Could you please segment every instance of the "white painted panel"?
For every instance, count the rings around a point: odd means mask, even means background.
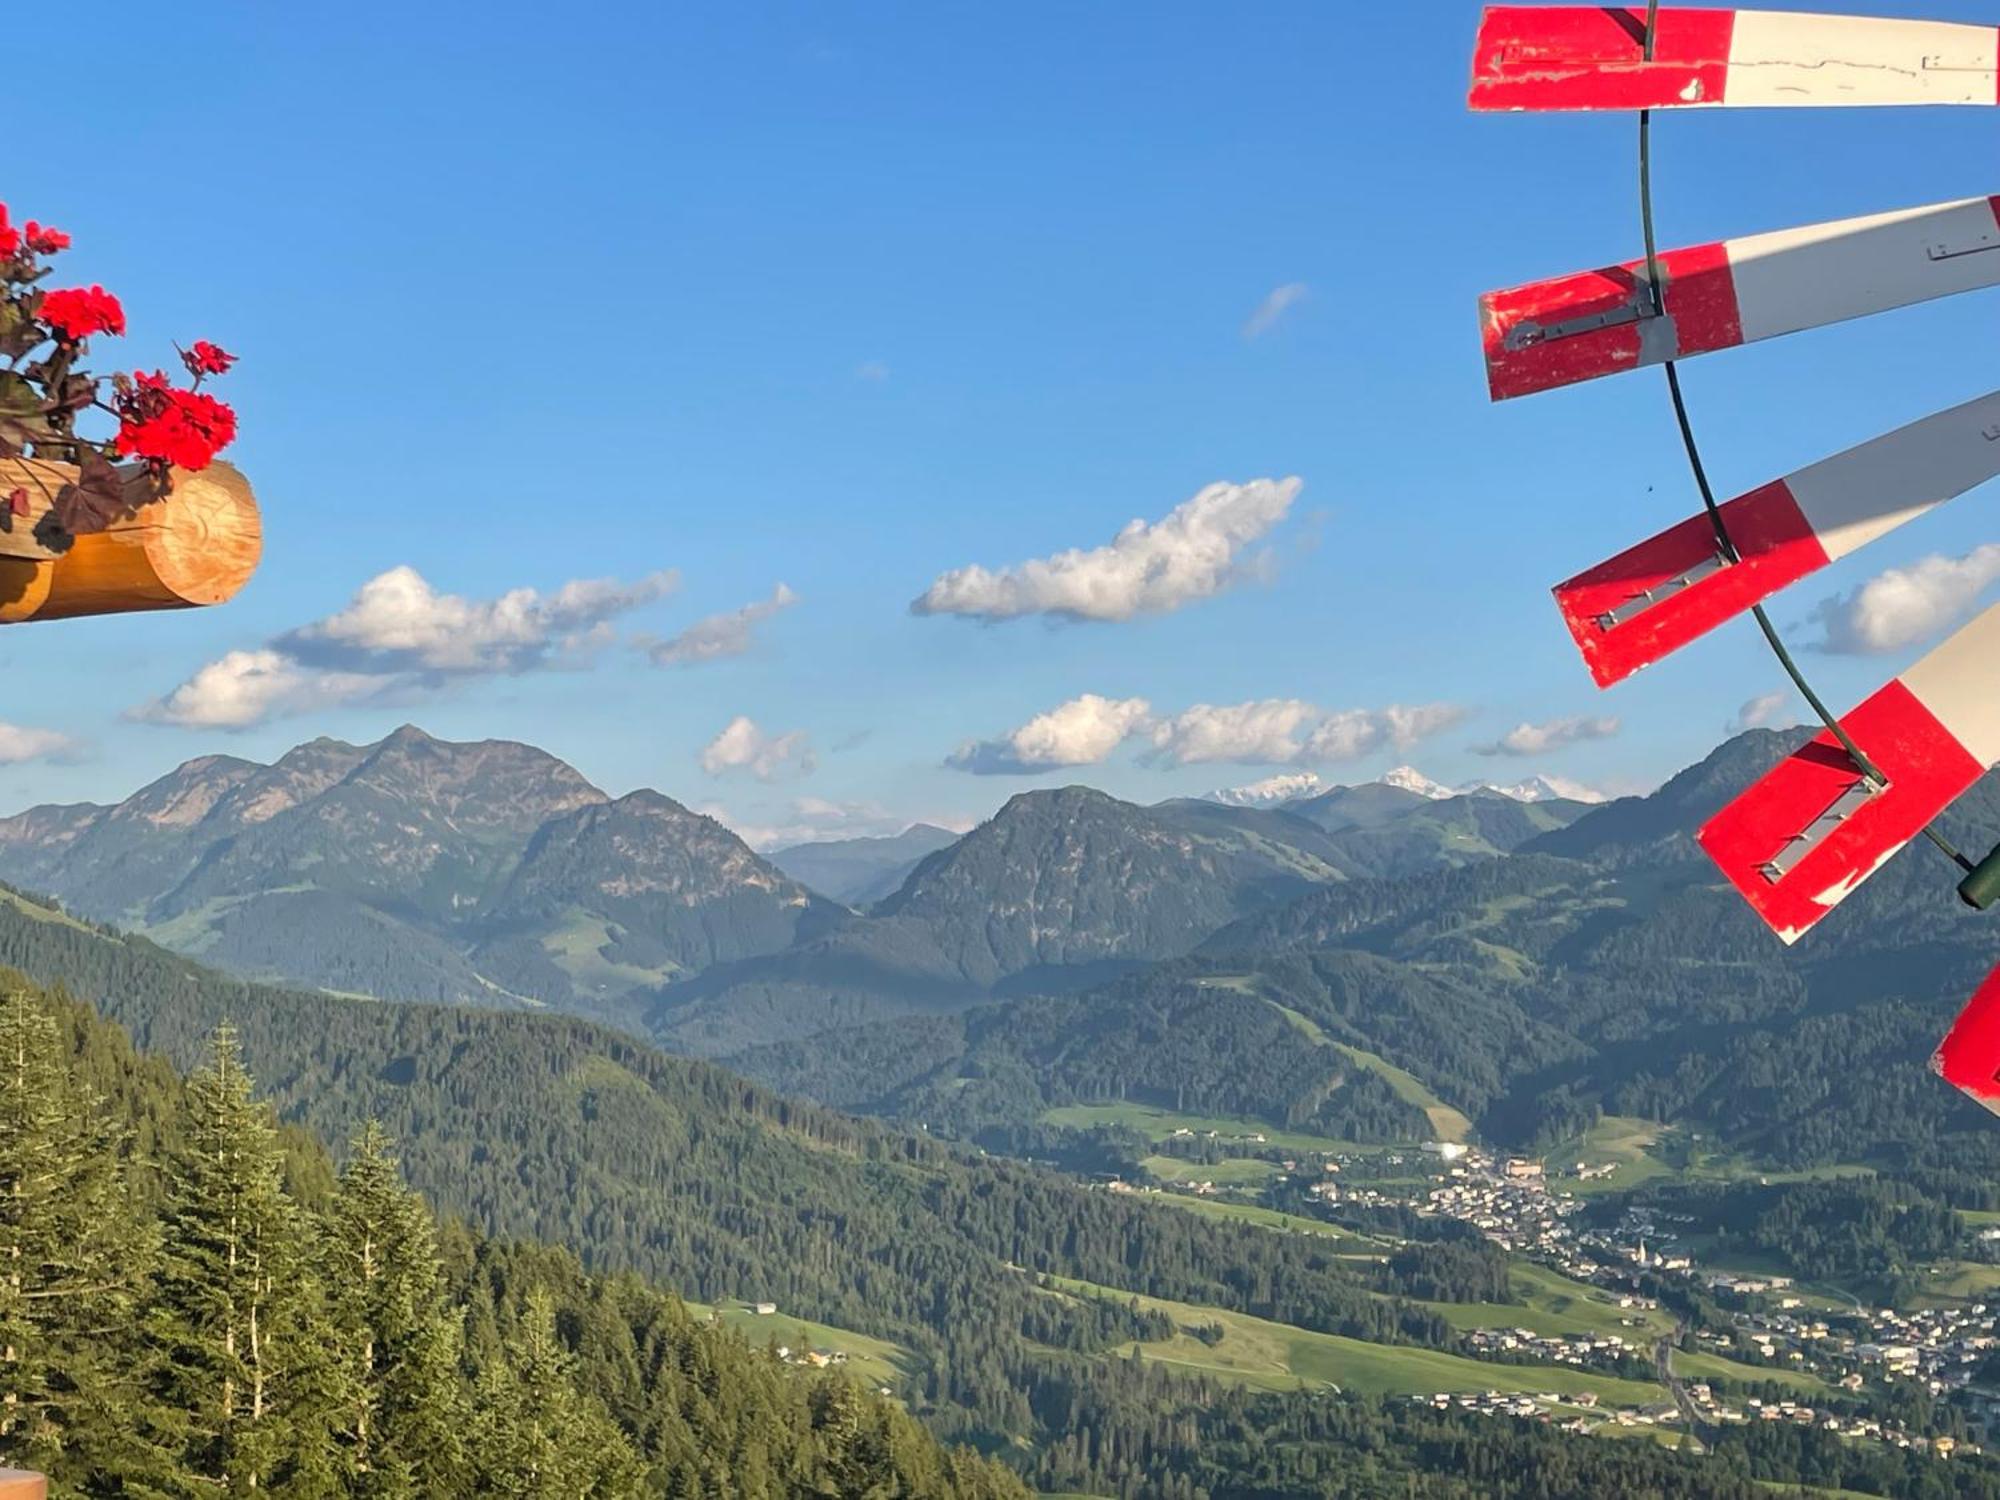
[[[1900,678],[1961,745],[1984,766],[2000,765],[2000,605],[1986,611],[1907,671]]]
[[[1787,105],[1965,104],[1994,105],[2000,92],[2000,29],[1993,26],[1747,10],[1738,12],[1733,33],[1726,97],[1730,106]]]
[[[1831,561],[1838,561],[1930,509],[2000,475],[2000,391],[1913,424],[1789,475],[1786,484]]]
[[[1745,343],[1828,324],[2000,283],[2000,229],[1990,199],[1983,197],[1745,237],[1725,242],[1734,277]]]

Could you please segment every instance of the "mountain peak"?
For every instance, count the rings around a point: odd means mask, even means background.
[[[1391,770],[1378,779],[1381,784],[1413,792],[1431,800],[1445,800],[1455,795],[1452,789],[1434,780],[1411,766],[1405,765]]]
[[[1467,794],[1489,794],[1529,803],[1563,800],[1591,804],[1603,804],[1612,799],[1590,787],[1568,778],[1546,774],[1537,774],[1511,786],[1486,781],[1469,784],[1461,790]]]
[[[1313,771],[1275,775],[1245,786],[1213,790],[1201,799],[1227,806],[1253,808],[1270,807],[1316,795],[1327,789],[1321,777]]]

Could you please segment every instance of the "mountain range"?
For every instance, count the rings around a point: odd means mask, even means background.
[[[268,766],[218,756],[192,762],[114,807],[38,808],[0,822],[0,877],[235,973],[349,994],[563,1011],[599,1019],[825,1103],[978,1135],[1033,1127],[1058,1106],[1123,1098],[1295,1124],[1344,1138],[1407,1138],[1440,1110],[1493,1141],[1554,1139],[1600,1113],[1696,1121],[1745,1150],[1787,1162],[1896,1147],[1928,1162],[1985,1148],[1922,1062],[2000,948],[1918,849],[1894,861],[1809,942],[1788,953],[1731,897],[1691,832],[1797,742],[1765,730],[1738,737],[1651,795],[1598,806],[1480,794],[1441,797],[1385,782],[1331,789],[1269,809],[1180,799],[1145,808],[1081,787],[1021,793],[962,838],[923,829],[893,846],[784,851],[790,874],[718,824],[653,791],[612,799],[543,751],[512,743],[446,744],[408,728],[371,747],[315,740]],[[1965,848],[2000,840],[2000,788],[1990,781],[1954,809],[1951,832]]]
[[[1524,1146],[1571,1139],[1603,1115],[1679,1124],[1750,1158],[1799,1168],[1851,1163],[1979,1181],[2000,1169],[2000,1144],[1985,1113],[1932,1076],[1926,1064],[1940,1036],[2000,955],[2000,933],[1955,898],[1956,871],[1925,846],[1899,855],[1807,942],[1785,950],[1725,884],[1692,838],[1695,828],[1798,744],[1800,735],[1758,731],[1733,740],[1650,796],[1612,803],[1485,859],[1408,874],[1324,884],[1215,929],[1190,951],[1083,992],[973,1007],[960,1014],[899,1019],[742,1049],[724,1061],[777,1086],[846,1108],[918,1121],[1002,1148],[1025,1141],[1051,1151],[1050,1111],[1078,1104],[1134,1102],[1186,1113],[1256,1119],[1344,1139],[1393,1140],[1457,1119],[1485,1139]],[[1947,831],[1960,846],[1982,852],[2000,838],[2000,774],[1958,803]],[[1378,817],[1393,788],[1333,792],[1322,818]]]
[[[723,825],[649,789],[613,799],[560,760],[518,742],[449,743],[407,726],[372,746],[317,739],[266,765],[223,755],[192,760],[117,805],[42,806],[0,821],[0,878],[59,898],[72,910],[243,976],[379,998],[553,1009],[612,1021],[696,1053],[729,1050],[895,1013],[951,1011],[1000,994],[1081,989],[1131,967],[1182,955],[1222,926],[1322,885],[1484,860],[1570,821],[1584,805],[1479,796],[1436,798],[1391,787],[1341,789],[1270,810],[1185,800],[1145,808],[1080,788],[1020,794],[964,838],[921,826],[891,840],[797,847],[763,858]]]
[[[1568,801],[1594,804],[1610,800],[1600,792],[1566,778],[1541,773],[1513,785],[1479,780],[1452,787],[1437,781],[1412,766],[1400,766],[1384,774],[1374,785],[1385,785],[1436,800],[1472,795],[1488,794],[1521,802]],[[1308,800],[1332,791],[1354,789],[1330,785],[1314,772],[1283,773],[1245,786],[1214,790],[1205,799],[1226,805],[1244,807],[1277,807]]]

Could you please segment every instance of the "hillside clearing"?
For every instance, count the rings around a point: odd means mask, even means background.
[[[1080,1282],[1059,1282],[1080,1293],[1136,1301],[1143,1307],[1165,1311],[1179,1326],[1175,1338],[1136,1345],[1137,1352],[1146,1359],[1232,1383],[1273,1391],[1328,1385],[1366,1395],[1420,1395],[1493,1392],[1565,1396],[1592,1393],[1607,1405],[1635,1407],[1665,1401],[1666,1394],[1660,1386],[1561,1366],[1504,1365],[1428,1349],[1373,1344],[1342,1336],[1319,1333],[1236,1313],[1129,1294]],[[1195,1337],[1191,1330],[1219,1326],[1223,1336],[1212,1344]],[[1110,1357],[1129,1357],[1136,1347],[1130,1343],[1110,1351]]]

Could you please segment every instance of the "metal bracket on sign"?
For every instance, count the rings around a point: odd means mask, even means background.
[[[1927,246],[1927,257],[1934,263],[2000,249],[2000,227],[1960,241],[1939,241]]]
[[[1612,328],[1644,323],[1661,316],[1655,305],[1650,285],[1642,277],[1628,300],[1612,308],[1559,320],[1545,325],[1526,319],[1507,330],[1502,346],[1509,352],[1517,352],[1546,343]]]
[[[1595,621],[1601,630],[1608,632],[1650,610],[1670,598],[1732,566],[1732,560],[1719,551],[1682,574],[1634,596],[1611,610],[1599,615]]]
[[[1848,787],[1834,803],[1760,868],[1759,872],[1770,884],[1778,883],[1830,837],[1886,786],[1862,776]]]

